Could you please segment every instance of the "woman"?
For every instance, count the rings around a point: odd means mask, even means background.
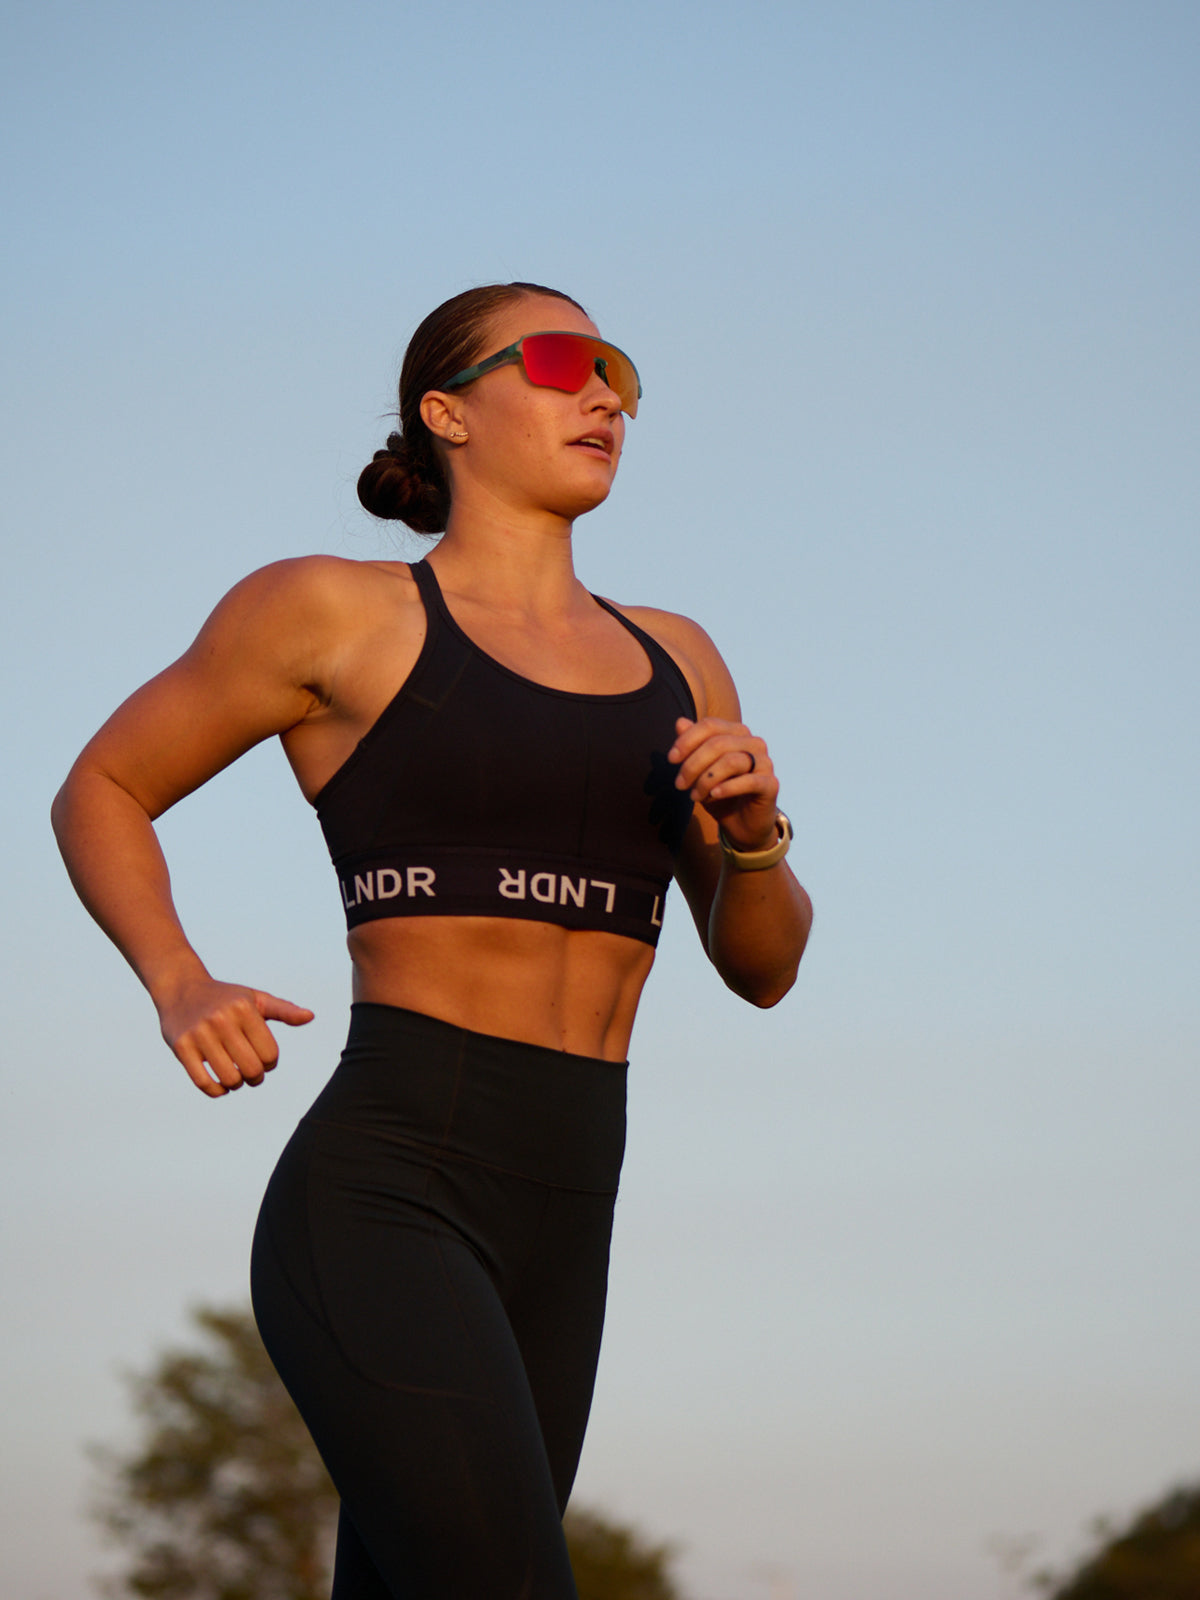
[[[444,304],[417,329],[402,366],[399,432],[363,472],[358,491],[368,510],[444,536],[423,563],[302,558],[257,571],[223,599],[186,655],[124,704],[84,750],[54,805],[55,827],[76,889],[151,992],[168,1045],[207,1096],[261,1083],[278,1058],[269,1023],[304,1024],[312,1013],[282,998],[211,977],[178,925],[153,819],[257,742],[276,734],[328,838],[347,915],[355,997],[349,1043],[336,1073],[287,1146],[268,1188],[256,1234],[251,1275],[259,1326],[343,1497],[334,1582],[335,1600],[562,1600],[575,1594],[560,1526],[582,1442],[599,1349],[613,1205],[623,1148],[625,1055],[674,871],[711,960],[729,987],[759,1006],[775,1004],[793,984],[812,909],[783,860],[791,836],[766,744],[743,725],[730,675],[702,629],[676,615],[594,599],[573,574],[572,522],[607,498],[640,392],[636,371],[572,299],[534,284],[474,289]]]

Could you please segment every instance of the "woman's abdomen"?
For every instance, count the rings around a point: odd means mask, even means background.
[[[354,999],[411,1009],[478,1032],[611,1061],[625,1060],[640,994],[655,957],[653,949],[640,941],[607,933],[563,929],[552,924],[478,917],[409,918],[363,924],[351,932],[348,942],[354,966]]]

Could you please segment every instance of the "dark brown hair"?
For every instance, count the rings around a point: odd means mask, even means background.
[[[431,534],[445,531],[450,506],[450,489],[430,433],[420,415],[421,400],[428,391],[441,388],[448,379],[489,353],[484,349],[490,325],[498,312],[527,296],[547,296],[561,299],[583,310],[576,300],[560,291],[532,283],[518,282],[480,286],[456,295],[432,311],[417,328],[408,345],[400,375],[398,408],[400,431],[389,433],[386,448],[377,452],[358,478],[357,491],[361,504],[376,517],[401,520],[417,532]]]

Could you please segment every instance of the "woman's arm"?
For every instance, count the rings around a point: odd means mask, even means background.
[[[678,764],[677,787],[688,791],[696,804],[676,872],[707,954],[729,988],[752,1003],[765,1008],[776,1004],[792,988],[812,923],[812,903],[784,860],[764,870],[739,870],[720,847],[719,829],[737,852],[760,852],[776,844],[779,784],[767,746],[742,723],[737,693],[724,661],[705,632],[685,618],[650,612],[645,623],[681,664],[692,685],[699,715],[695,722],[680,717],[669,759]]]
[[[775,844],[778,784],[765,742],[734,719],[709,716],[693,723],[681,718],[672,759],[680,762],[679,786],[689,788],[697,804],[680,857],[678,877],[708,956],[729,988],[758,1007],[777,1004],[793,986],[812,923],[812,902],[783,859],[764,870],[739,870],[720,847],[718,828],[737,852],[763,852]],[[753,770],[747,768],[746,755],[756,758]]]
[[[134,968],[157,1008],[164,1037],[197,1086],[212,1097],[262,1079],[278,1058],[267,1020],[307,1023],[312,1012],[266,993],[213,979],[187,939],[173,905],[168,872],[152,823],[162,812],[261,740],[294,726],[317,706],[313,666],[315,584],[304,563],[283,563],[250,576],[223,600],[186,654],[124,703],[82,751],[52,806],[53,824],[70,876],[84,904]]]

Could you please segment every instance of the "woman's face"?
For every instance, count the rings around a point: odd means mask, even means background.
[[[462,390],[444,396],[458,420],[449,431],[467,433],[466,442],[450,450],[453,502],[490,503],[494,510],[522,514],[547,512],[571,520],[600,504],[609,493],[623,447],[625,420],[618,395],[594,372],[580,392],[572,394],[531,384],[521,364],[512,362],[485,374]],[[484,359],[531,333],[559,330],[598,336],[598,329],[584,313],[567,301],[545,296],[526,296],[497,314],[477,359]]]

